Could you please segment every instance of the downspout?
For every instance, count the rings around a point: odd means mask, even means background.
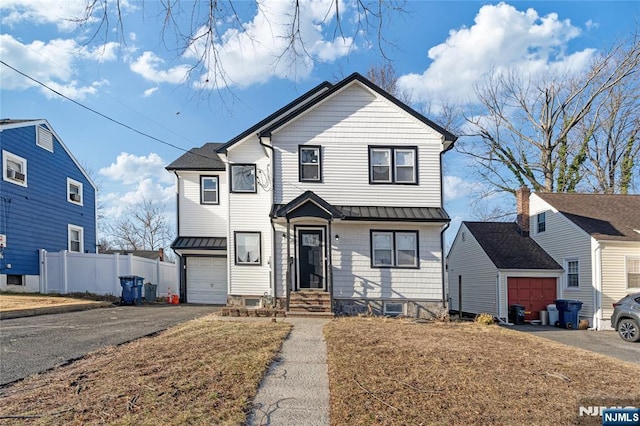
[[[270,274],[270,289],[275,300],[277,300],[275,272],[276,246],[276,236],[275,225],[271,219],[272,231],[271,257]],[[274,173],[274,164],[275,152],[274,148],[270,145],[266,144],[262,141],[262,137],[258,133],[258,139],[260,145],[271,150],[271,165],[272,173]],[[275,205],[275,197],[274,182],[271,182],[272,198],[272,206]],[[274,174],[272,180],[274,179]]]
[[[599,241],[596,241],[594,251],[594,264],[592,273],[595,282],[594,289],[594,308],[593,329],[598,331],[602,329],[602,273],[602,248]]]
[[[442,230],[440,234],[441,246],[441,264],[442,286],[442,304],[443,308],[447,308],[446,303],[445,295],[446,287],[445,289],[446,269],[446,261],[444,243],[444,235],[445,231],[449,228],[450,224],[451,223],[447,222]],[[458,308],[462,311],[462,306]]]
[[[186,260],[183,256],[176,252],[175,253],[180,258],[179,265],[179,284],[178,291],[180,302],[187,303],[186,284]],[[174,168],[173,172],[176,177],[176,228],[177,236],[180,236],[180,178],[176,170]],[[159,274],[158,276],[158,282],[159,280]]]
[[[331,217],[328,221],[328,235],[326,239],[328,247],[327,262],[327,275],[328,273],[327,282],[328,287],[329,285],[330,301],[330,308],[331,312],[334,312],[334,302],[333,297],[334,293],[333,289],[332,250],[332,220]]]

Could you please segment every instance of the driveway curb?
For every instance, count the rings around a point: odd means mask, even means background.
[[[100,308],[114,307],[114,303],[104,302],[89,302],[87,303],[75,304],[36,308],[24,309],[0,312],[0,320],[19,318],[33,316],[53,314],[82,311]]]

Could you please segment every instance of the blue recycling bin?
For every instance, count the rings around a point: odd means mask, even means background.
[[[144,278],[138,276],[132,275],[130,276],[120,276],[119,278],[122,289],[121,304],[127,304],[142,305],[142,290]]]
[[[564,328],[571,329],[578,329],[579,323],[579,312],[581,309],[583,302],[576,300],[559,299],[554,301],[558,310],[559,326]]]

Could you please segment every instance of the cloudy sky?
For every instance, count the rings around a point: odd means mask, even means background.
[[[182,0],[174,13],[178,26],[198,37],[187,49],[170,26],[164,28],[158,1],[121,0],[122,27],[112,14],[107,25],[98,26],[101,10],[95,10],[85,25],[79,27],[75,19],[86,15],[85,0],[3,0],[0,4],[0,109],[2,118],[46,118],[81,163],[90,169],[102,188],[101,195],[107,216],[112,219],[144,197],[165,202],[170,219],[175,221],[173,178],[163,167],[187,150],[207,142],[224,142],[323,81],[334,82],[356,71],[365,74],[370,67],[384,63],[375,35],[355,27],[357,11],[350,0],[339,1],[342,32],[336,30],[332,0],[302,1],[297,23],[305,46],[294,46],[305,55],[281,54],[287,48],[293,1],[269,1],[257,8],[254,2],[234,2],[237,17],[220,16],[216,33],[200,26],[198,4]],[[491,69],[522,69],[539,71],[582,68],[601,50],[633,31],[640,20],[640,1],[538,1],[499,3],[463,1],[408,1],[404,7],[405,13],[390,15],[383,26],[384,54],[393,62],[402,90],[412,95],[412,105],[418,109],[444,98],[473,102],[473,84]],[[469,202],[484,188],[466,173],[468,159],[454,153],[445,157],[446,208],[454,220],[453,233],[461,220],[475,219]],[[207,39],[216,47],[217,62],[200,63]],[[77,102],[68,101],[37,81]]]

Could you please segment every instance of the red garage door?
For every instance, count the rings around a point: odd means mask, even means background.
[[[517,277],[508,277],[508,305],[517,304],[525,306],[525,320],[536,320],[540,318],[539,311],[545,310],[547,305],[553,303],[556,298],[556,278]]]

